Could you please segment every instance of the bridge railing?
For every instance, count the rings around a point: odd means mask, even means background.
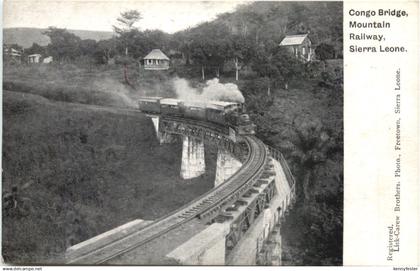
[[[280,151],[270,146],[268,146],[268,149],[271,156],[280,163],[284,171],[287,180],[291,189],[292,196],[293,198],[296,194],[295,190],[296,184],[295,178],[294,177],[288,165],[288,164],[283,155]]]

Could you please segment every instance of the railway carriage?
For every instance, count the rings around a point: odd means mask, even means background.
[[[181,107],[184,114],[184,117],[194,119],[205,121],[206,119],[206,104],[201,102],[191,101],[183,101],[185,102],[180,102],[179,106]]]
[[[176,99],[168,98],[164,98],[160,100],[160,108],[162,115],[182,116],[183,116],[183,113],[179,105],[180,100]]]
[[[225,114],[222,108],[219,106],[211,104],[210,104],[206,106],[206,116],[208,121],[216,123],[223,125],[225,125]]]
[[[140,110],[146,113],[155,114],[159,114],[161,113],[160,108],[160,103],[161,97],[143,97],[138,100],[138,105]]]

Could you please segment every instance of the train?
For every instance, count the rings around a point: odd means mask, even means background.
[[[140,111],[149,114],[187,118],[197,120],[206,121],[233,128],[238,134],[243,135],[255,134],[255,124],[250,120],[249,116],[245,111],[245,106],[241,103],[236,102],[214,101],[203,102],[197,101],[186,101],[178,99],[157,97],[143,97],[138,100],[138,104]]]

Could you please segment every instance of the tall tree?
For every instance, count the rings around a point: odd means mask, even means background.
[[[274,54],[272,59],[273,63],[277,68],[279,72],[278,80],[283,83],[283,87],[287,90],[290,82],[301,77],[305,76],[305,67],[304,63],[299,60],[291,54],[287,50],[283,48],[279,48],[275,54]]]
[[[271,94],[271,90],[273,83],[279,79],[280,73],[277,66],[276,67],[275,59],[272,52],[263,46],[259,46],[256,51],[252,64],[252,68],[257,72],[259,76],[265,78],[267,82],[267,95],[270,96]]]
[[[290,154],[293,161],[297,164],[300,171],[300,184],[302,194],[299,196],[303,196],[304,200],[308,201],[311,197],[311,188],[315,179],[313,175],[318,166],[326,162],[328,158],[328,153],[332,151],[336,146],[334,141],[320,122],[299,122],[295,119],[293,122],[294,135],[290,140],[293,146],[293,150]]]
[[[138,33],[138,29],[135,25],[136,23],[142,19],[141,13],[139,11],[135,10],[130,10],[128,11],[122,12],[118,18],[117,19],[117,24],[113,26],[114,31],[118,34],[120,38],[123,42],[125,49],[125,54],[127,57],[128,53],[128,49],[130,41],[137,31]]]
[[[125,49],[125,54],[126,58],[123,60],[124,66],[124,78],[126,83],[130,85],[128,77],[128,66],[129,58],[128,60],[129,49],[128,51],[129,46],[133,44],[136,36],[139,32],[138,28],[135,25],[138,21],[142,19],[141,13],[136,10],[130,10],[121,13],[119,18],[117,18],[117,25],[112,26],[114,30],[119,36],[119,38],[122,42]]]
[[[239,69],[240,71],[242,65],[247,65],[250,61],[254,53],[255,49],[251,41],[241,35],[234,35],[233,37],[232,35],[231,50],[231,54],[233,58],[235,66],[235,80],[238,81],[239,79]]]
[[[43,34],[48,36],[51,41],[47,48],[50,53],[54,58],[60,61],[64,61],[73,60],[80,55],[80,45],[81,39],[74,34],[69,32],[65,29],[53,27],[49,27]]]

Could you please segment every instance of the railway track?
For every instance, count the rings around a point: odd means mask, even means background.
[[[241,168],[225,182],[197,198],[188,204],[158,220],[149,224],[137,232],[131,234],[96,250],[73,259],[67,263],[74,264],[86,263],[93,264],[101,264],[143,245],[172,230],[194,219],[202,219],[205,214],[213,214],[238,199],[250,188],[263,172],[268,159],[268,151],[266,145],[254,136],[243,136],[243,140],[249,151],[246,159]],[[188,124],[193,124],[199,126],[211,127],[213,125],[206,122],[188,120]],[[213,127],[217,129],[221,127]]]

